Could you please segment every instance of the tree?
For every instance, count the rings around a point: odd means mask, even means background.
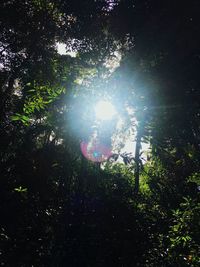
[[[199,79],[198,71],[199,61],[199,23],[197,2],[176,4],[156,1],[72,1],[23,0],[19,1],[3,1],[0,13],[2,30],[0,47],[1,53],[1,70],[0,113],[1,117],[0,164],[0,236],[2,264],[10,266],[107,266],[194,266],[199,264],[198,246],[199,190],[199,97],[198,93]],[[127,125],[135,130],[137,143],[135,158],[123,164],[109,162],[101,169],[81,157],[79,142],[91,135],[94,117],[91,111],[91,95],[94,95],[94,102],[108,92],[117,103],[118,112],[124,116]],[[151,159],[142,167],[140,156],[140,146],[142,141],[151,142]],[[74,50],[78,53],[75,59],[67,55],[59,55],[56,50],[56,42],[65,43],[68,51]],[[113,73],[107,68],[106,61],[116,56],[116,51],[121,57],[120,65]],[[115,127],[108,131],[104,129],[105,123],[101,130],[101,139],[109,143]],[[127,106],[133,110],[134,114],[128,115]],[[133,172],[135,167],[135,183]]]

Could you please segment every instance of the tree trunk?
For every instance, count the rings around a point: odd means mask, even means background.
[[[4,120],[6,116],[6,111],[10,108],[6,107],[9,106],[11,101],[13,88],[15,78],[11,76],[8,80],[6,85],[5,86],[4,91],[3,88],[0,88],[0,122],[2,123]]]
[[[85,190],[86,188],[86,184],[87,170],[87,161],[83,155],[81,155],[81,164],[80,175],[78,177],[78,191],[81,195]]]
[[[134,190],[135,194],[138,194],[139,190],[139,183],[140,167],[140,157],[141,141],[141,127],[139,124],[137,131],[136,141],[135,156],[135,170],[134,174],[135,180],[135,186]]]

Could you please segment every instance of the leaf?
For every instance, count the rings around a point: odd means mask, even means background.
[[[14,188],[14,191],[21,193],[27,193],[27,188],[22,188],[22,186],[17,187],[19,188]]]
[[[12,121],[16,121],[20,120],[20,117],[17,115],[13,115],[10,117]]]

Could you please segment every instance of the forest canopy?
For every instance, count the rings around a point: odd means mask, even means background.
[[[171,267],[200,266],[200,77],[199,73],[200,65],[200,5],[199,0],[185,1],[131,0],[2,0],[0,12],[0,193],[0,266],[27,266],[114,267]],[[128,141],[130,146],[129,151],[125,145]],[[149,147],[148,152],[144,150],[145,144]]]

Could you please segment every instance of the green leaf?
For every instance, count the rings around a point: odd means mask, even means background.
[[[14,192],[15,191],[19,193],[27,193],[27,188],[22,188],[22,186],[17,187],[19,188],[14,188]]]

